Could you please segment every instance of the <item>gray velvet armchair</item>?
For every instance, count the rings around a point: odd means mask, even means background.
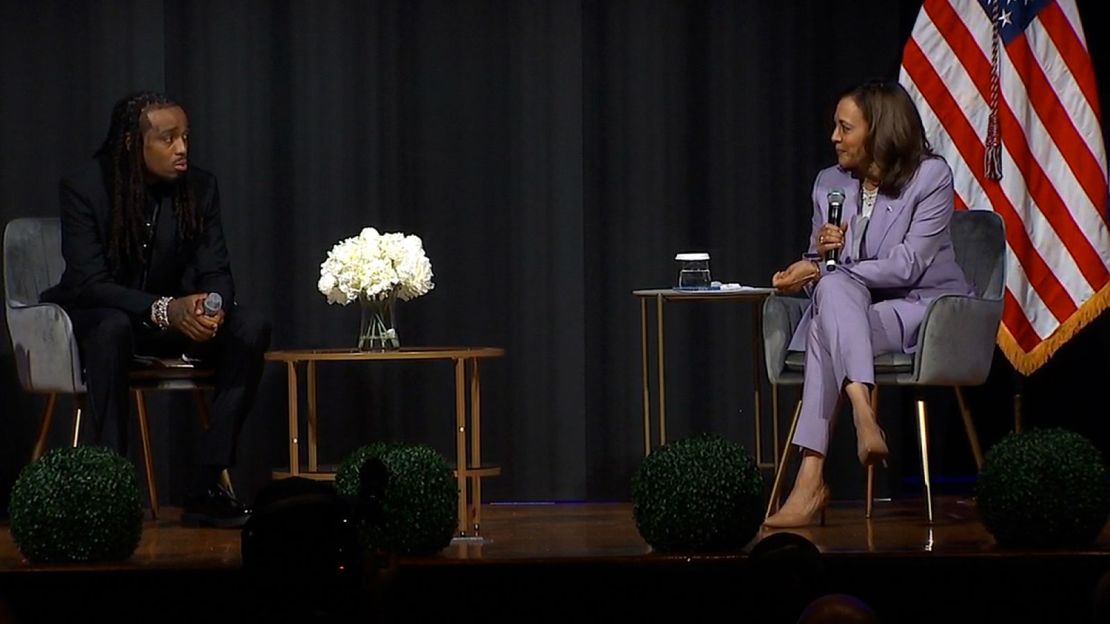
[[[65,266],[61,251],[60,221],[56,218],[20,218],[9,222],[3,233],[5,311],[20,385],[29,393],[45,395],[46,401],[31,459],[36,460],[43,454],[51,427],[56,400],[59,395],[72,395],[75,399],[72,445],[77,446],[86,390],[82,365],[71,320],[63,308],[55,304],[39,302],[40,293],[58,282]],[[189,366],[175,360],[170,367],[167,363],[147,359],[145,363],[137,362],[130,375],[130,386],[136,401],[152,515],[157,518],[159,505],[144,393],[156,390],[187,390],[193,392],[203,425],[207,426],[208,410],[203,391],[205,380],[213,375],[211,370]]]
[[[926,404],[920,389],[929,386],[952,386],[955,390],[969,443],[977,465],[982,466],[982,454],[961,387],[982,384],[988,376],[1003,308],[1006,242],[1002,219],[991,210],[956,211],[950,224],[957,261],[974,290],[974,296],[946,295],[931,302],[919,331],[919,348],[915,354],[883,354],[875,358],[876,385],[913,386],[919,390],[916,401],[917,424],[929,522],[934,521],[928,454],[929,447]],[[809,299],[776,296],[766,299],[763,312],[764,349],[768,376],[772,385],[776,416],[779,386],[803,384],[805,354],[786,350],[792,335],[809,303]],[[797,424],[801,403],[799,399],[776,473],[767,514],[777,507],[785,469],[794,448],[791,443]],[[873,496],[873,469],[868,470],[867,517],[871,517]],[[878,413],[877,392],[872,392],[872,400]]]

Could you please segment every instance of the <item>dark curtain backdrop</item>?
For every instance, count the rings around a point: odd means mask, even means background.
[[[192,124],[193,162],[217,173],[240,302],[273,319],[275,348],[353,345],[358,310],[328,305],[315,288],[320,263],[333,243],[369,225],[421,235],[436,275],[436,290],[398,310],[405,343],[503,346],[508,356],[483,365],[483,453],[505,471],[484,487],[488,500],[625,500],[642,451],[639,310],[630,290],[671,284],[676,250],[709,250],[715,279],[760,284],[802,250],[809,227],[808,193],[816,170],[833,162],[827,139],[836,92],[867,77],[893,77],[920,2],[529,1],[231,2],[142,1],[28,3],[2,0],[0,15],[0,218],[56,215],[58,177],[87,159],[103,137],[113,101],[140,87],[166,91],[184,103]],[[335,462],[364,442],[382,439],[427,443],[453,458],[453,379],[449,363],[374,366],[338,364],[320,366],[321,460]],[[671,439],[711,430],[753,448],[749,308],[713,303],[668,306],[668,428]],[[1079,411],[1086,394],[1107,378],[1110,331],[1101,318],[1036,375],[1018,385],[1006,361],[999,356],[989,384],[969,395],[987,445],[999,439],[1011,421],[1011,394],[1020,387],[1030,422],[1075,427],[1110,451],[1110,435],[1101,411]],[[237,483],[248,498],[286,458],[285,371],[271,363],[242,440]],[[156,455],[164,502],[180,503],[199,428],[186,396],[154,398]],[[43,400],[19,389],[8,340],[0,350],[2,409],[0,486],[4,498],[30,451]],[[974,472],[949,397],[941,392],[934,421],[935,471],[953,477]],[[918,473],[905,396],[884,393],[884,411],[899,459],[885,474],[887,489]],[[1109,100],[1104,26],[1085,18],[1104,105]],[[833,453],[833,473],[845,496],[862,483],[852,452]],[[63,445],[69,418],[59,418],[52,443]],[[833,443],[850,448],[850,426]],[[1080,2],[1085,17],[1099,3]]]

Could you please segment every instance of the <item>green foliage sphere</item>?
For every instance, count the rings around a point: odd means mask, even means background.
[[[362,526],[363,540],[368,546],[403,555],[429,555],[440,551],[450,543],[458,524],[458,486],[453,471],[442,456],[428,446],[375,443],[356,450],[345,459],[336,474],[336,487],[341,495],[355,497],[359,495],[361,474],[366,463],[371,460],[379,460],[384,467],[383,483],[371,517],[364,519]]]
[[[763,519],[762,478],[754,462],[742,446],[713,435],[704,435],[664,445],[644,458],[633,479],[634,516],[641,536],[657,551],[722,551],[742,548],[754,537]]]
[[[1093,542],[1104,525],[1110,512],[1110,490],[1107,485],[1106,470],[1099,452],[1090,441],[1079,434],[1061,429],[1041,429],[1023,433],[1011,433],[987,453],[976,487],[977,504],[983,523],[1001,546],[1074,547],[1088,545]]]
[[[31,561],[46,562],[123,560],[129,558],[136,549],[142,534],[142,504],[134,468],[131,463],[111,450],[100,447],[79,447],[54,450],[22,469],[13,489],[10,502],[11,533],[18,548]]]

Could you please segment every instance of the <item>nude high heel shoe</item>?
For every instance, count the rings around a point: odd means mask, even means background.
[[[763,526],[767,528],[776,529],[805,527],[813,524],[819,519],[821,527],[825,525],[825,511],[830,499],[829,488],[823,484],[816,494],[809,501],[806,509],[799,512],[785,512],[781,510],[764,521]]]
[[[881,463],[886,467],[886,459],[889,455],[889,450],[886,440],[885,432],[872,417],[869,424],[861,426],[862,417],[855,416],[854,420],[857,432],[857,456],[861,464],[865,466]]]

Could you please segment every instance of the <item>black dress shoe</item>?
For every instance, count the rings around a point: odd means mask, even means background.
[[[182,524],[189,526],[198,526],[222,528],[241,528],[250,517],[251,509],[241,503],[221,484],[210,488],[203,494],[186,496],[182,517]]]

